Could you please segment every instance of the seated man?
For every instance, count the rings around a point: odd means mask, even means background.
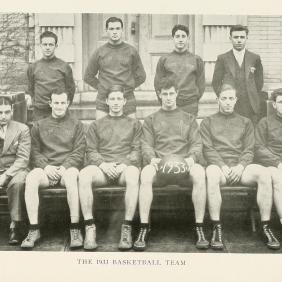
[[[31,157],[31,164],[33,169],[27,176],[26,181],[25,198],[27,211],[30,224],[30,229],[28,235],[21,245],[22,248],[33,248],[35,244],[41,237],[38,222],[39,197],[37,192],[41,188],[45,188],[59,184],[66,187],[67,193],[67,199],[70,211],[70,217],[71,221],[70,230],[70,248],[75,248],[82,247],[83,242],[81,233],[79,229],[79,209],[78,178],[79,170],[83,164],[86,143],[82,123],[71,116],[67,110],[70,102],[68,94],[63,92],[58,91],[51,94],[51,98],[50,105],[52,112],[50,116],[35,123],[31,131],[32,142]]]
[[[24,197],[25,178],[26,178],[29,161],[31,140],[28,127],[24,124],[12,120],[13,111],[12,102],[9,96],[0,96],[0,150],[1,154],[0,159],[0,189],[6,189],[8,197],[8,203],[11,219],[9,244],[14,245],[20,243],[21,239],[21,223],[23,219]]]
[[[141,173],[141,182],[139,196],[139,209],[141,226],[137,240],[134,243],[134,249],[138,251],[142,251],[146,249],[149,230],[149,216],[153,195],[152,186],[165,186],[166,184],[160,176],[158,178],[158,165],[163,157],[173,155],[179,156],[184,158],[187,164],[189,173],[184,180],[181,180],[182,183],[177,183],[176,179],[171,180],[176,184],[187,186],[192,182],[193,186],[192,198],[195,211],[196,231],[197,239],[196,248],[207,249],[209,244],[204,235],[203,228],[203,221],[205,212],[206,198],[206,192],[205,171],[203,167],[196,163],[202,150],[202,145],[198,125],[194,116],[179,109],[176,104],[178,92],[175,80],[169,79],[163,79],[160,84],[160,89],[159,96],[161,103],[161,109],[146,118],[143,125],[142,146],[143,161],[145,165]]]
[[[113,85],[110,89],[107,97],[106,102],[109,107],[109,114],[101,119],[95,121],[91,124],[86,137],[87,147],[86,151],[88,164],[79,174],[79,191],[81,206],[85,224],[85,232],[84,249],[89,250],[93,250],[97,248],[96,239],[96,229],[93,214],[93,200],[92,185],[96,187],[114,184],[126,186],[125,201],[125,218],[121,228],[121,236],[119,246],[119,250],[126,250],[132,248],[132,222],[135,212],[137,203],[139,187],[139,172],[141,152],[140,147],[141,125],[138,120],[128,117],[123,114],[123,108],[126,102],[122,86],[118,85]]]
[[[206,171],[207,179],[207,190],[210,216],[213,223],[213,233],[210,245],[214,249],[224,249],[223,240],[222,225],[220,221],[220,210],[222,201],[220,189],[220,186],[238,184],[249,186],[257,186],[257,201],[261,216],[262,232],[267,246],[272,249],[278,249],[280,245],[269,226],[272,203],[272,194],[270,173],[261,166],[256,164],[252,164],[253,158],[254,142],[254,130],[251,120],[234,112],[234,107],[237,100],[235,89],[229,85],[223,85],[218,98],[219,112],[209,117],[205,118],[201,124],[201,132],[203,143],[203,150],[204,156],[208,164]]]
[[[259,122],[256,128],[255,136],[256,141],[255,146],[255,158],[258,163],[268,168],[271,175],[272,179],[274,202],[276,209],[280,219],[282,225],[282,89],[277,89],[272,93],[271,97],[273,101],[274,114],[270,113]]]

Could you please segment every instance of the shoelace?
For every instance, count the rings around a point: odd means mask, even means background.
[[[270,242],[271,241],[273,240],[276,241],[276,239],[270,228],[266,226],[263,227],[264,231],[264,232]]]
[[[71,229],[72,234],[73,232],[74,240],[78,240],[78,237],[79,233],[78,229]]]
[[[204,237],[203,229],[200,227],[196,227],[196,230],[199,236],[200,241],[201,240],[205,240],[205,235]]]
[[[31,241],[31,240],[34,235],[33,234],[37,231],[33,230],[30,230],[27,236],[26,241]]]
[[[127,226],[123,228],[123,237],[122,235],[123,241],[126,241],[124,242],[128,241],[129,233],[129,229]]]
[[[145,228],[141,228],[139,233],[137,241],[144,241],[145,240],[146,232],[147,234],[147,229]]]
[[[221,225],[216,225],[215,230],[216,228],[215,233],[216,231],[216,235],[218,235],[218,241],[220,241],[221,243],[222,239],[222,230]]]

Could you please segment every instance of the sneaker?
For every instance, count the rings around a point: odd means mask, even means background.
[[[222,231],[222,227],[221,224],[216,224],[213,229],[213,233],[212,237],[211,242],[210,244],[212,249],[220,250],[224,248],[223,241],[222,237],[223,237]]]
[[[74,249],[79,248],[83,246],[83,238],[81,232],[81,230],[79,229],[73,228],[75,229],[70,229],[70,249]]]
[[[275,250],[281,249],[280,248],[280,243],[277,239],[273,233],[273,232],[268,225],[263,225],[262,234],[263,234],[264,240],[268,248]]]
[[[132,239],[132,226],[130,225],[122,224],[121,231],[121,236],[118,248],[121,250],[127,250],[131,249],[133,244]]]
[[[31,229],[28,234],[26,238],[24,240],[21,245],[22,248],[31,249],[32,249],[39,240],[41,236],[40,234],[40,230],[38,229]]]
[[[133,249],[137,251],[144,251],[146,248],[146,244],[148,239],[149,229],[148,227],[141,227],[136,241],[134,242]]]
[[[85,231],[84,248],[86,250],[93,250],[97,248],[96,237],[96,228],[95,224],[90,224],[92,225],[86,225],[85,227]]]
[[[196,233],[197,237],[196,248],[201,249],[208,249],[209,247],[209,242],[205,239],[205,235],[203,229],[203,227],[201,226],[196,226]]]

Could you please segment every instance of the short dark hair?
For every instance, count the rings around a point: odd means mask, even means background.
[[[50,31],[44,31],[40,36],[40,43],[41,43],[43,38],[48,38],[46,37],[51,38],[49,37],[54,38],[55,42],[56,45],[58,41],[58,38],[56,34]]]
[[[162,80],[161,80],[159,89],[161,93],[161,90],[166,89],[170,89],[168,88],[174,87],[175,91],[178,91],[178,86],[176,82],[176,79],[172,78],[168,78],[170,79],[164,77]]]
[[[0,95],[0,105],[10,105],[11,107],[13,106],[12,97],[11,97],[7,95]]]
[[[230,36],[232,36],[232,33],[235,31],[245,31],[247,36],[248,35],[249,31],[247,26],[239,25],[235,25],[231,27],[230,30]]]
[[[188,38],[189,34],[189,28],[187,26],[179,24],[175,25],[172,29],[172,37],[174,37],[174,36],[176,32],[176,31],[180,30],[184,31],[187,35]]]
[[[110,93],[115,92],[122,92],[124,95],[124,87],[121,85],[113,85],[108,89],[106,97],[107,99],[108,97],[110,94]]]
[[[108,27],[109,23],[114,22],[120,22],[121,24],[122,29],[123,27],[123,23],[122,19],[121,19],[117,17],[111,17],[107,19],[106,22],[106,29],[108,29]]]
[[[218,92],[218,96],[219,98],[220,94],[226,91],[234,91],[236,96],[237,96],[236,90],[234,86],[231,84],[223,84],[221,87],[219,94]]]
[[[272,99],[275,103],[278,96],[282,96],[282,88],[277,88],[279,89],[275,89],[271,94],[271,101]]]

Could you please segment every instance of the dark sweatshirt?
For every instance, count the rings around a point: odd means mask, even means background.
[[[116,84],[125,86],[126,92],[131,92],[145,81],[146,75],[139,55],[134,47],[124,42],[118,45],[114,45],[107,43],[96,50],[90,59],[84,77],[84,81],[94,88],[97,89],[99,94],[105,95],[110,86]],[[98,79],[96,76],[98,73]]]
[[[220,167],[225,165],[229,166],[235,166],[241,164],[245,167],[253,162],[254,139],[254,129],[251,121],[235,112],[229,115],[226,115],[219,112],[204,119],[201,124],[201,133],[203,144],[203,153],[208,165],[214,164]]]
[[[98,166],[104,162],[113,162],[122,163],[128,165],[133,165],[139,167],[141,164],[141,154],[140,139],[142,131],[141,123],[137,120],[126,116],[114,117],[107,115],[105,117],[93,122],[90,126],[86,136],[87,146],[86,152],[87,156],[88,165],[94,165]]]
[[[170,53],[161,57],[158,62],[154,82],[155,89],[158,94],[160,91],[160,84],[163,78],[171,79],[171,77],[175,77],[177,81],[178,89],[177,105],[179,106],[197,102],[203,94],[205,89],[205,81],[204,64],[202,59],[198,56],[191,53],[187,51],[182,53],[174,51]]]
[[[277,115],[270,115],[261,119],[256,128],[255,135],[256,142],[255,145],[255,155],[256,161],[265,166],[272,166],[277,167],[282,161],[282,118]]]
[[[67,112],[66,116],[57,120],[51,116],[47,118],[37,121],[32,128],[31,133],[32,142],[31,151],[31,164],[34,168],[36,167],[44,169],[47,165],[64,166],[66,169],[72,167],[81,168],[83,164],[86,144],[84,132],[82,123],[74,118]]]
[[[54,57],[48,60],[43,58],[30,65],[29,66],[27,71],[28,85],[28,94],[30,94],[33,99],[33,106],[39,109],[49,108],[49,102],[51,94],[55,91],[64,91],[69,93],[70,101],[72,102],[75,91],[75,85],[74,81],[71,67],[64,61],[56,57]]]
[[[179,155],[185,158],[192,157],[197,162],[202,149],[202,145],[198,125],[194,116],[177,108],[177,109],[170,111],[160,110],[146,118],[143,125],[142,144],[142,148],[143,160],[145,164],[149,164],[152,158],[162,158],[167,155],[172,155],[174,154]]]

